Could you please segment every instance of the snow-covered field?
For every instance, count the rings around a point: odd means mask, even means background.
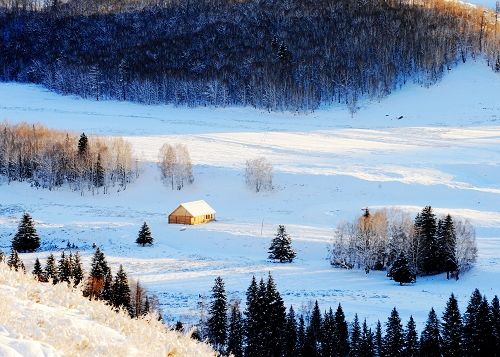
[[[481,63],[470,62],[454,69],[438,84],[429,88],[409,85],[379,102],[365,103],[353,118],[344,108],[325,108],[310,114],[275,113],[239,108],[177,108],[169,106],[151,106],[107,101],[97,102],[59,96],[36,86],[0,83],[0,120],[39,122],[51,127],[104,135],[124,135],[143,162],[141,177],[124,192],[85,196],[62,189],[55,191],[36,190],[23,183],[0,184],[0,246],[6,251],[22,212],[29,211],[35,219],[43,241],[64,248],[68,240],[81,248],[87,267],[92,243],[101,244],[113,268],[122,263],[127,271],[160,297],[168,321],[196,319],[199,294],[208,294],[216,276],[223,276],[230,297],[243,298],[252,275],[264,276],[271,270],[287,304],[294,304],[298,309],[317,299],[322,309],[342,303],[350,319],[356,312],[373,323],[388,316],[394,305],[406,319],[411,313],[421,325],[431,305],[441,312],[449,294],[454,291],[463,306],[473,289],[477,287],[490,298],[500,293],[500,123],[500,77]],[[443,276],[420,279],[415,285],[399,287],[380,272],[343,271],[331,268],[326,260],[328,243],[338,222],[359,215],[363,207],[401,207],[413,213],[430,203],[438,212],[469,218],[477,228],[479,251],[478,265],[458,281],[446,281]],[[164,143],[186,143],[193,159],[195,184],[181,191],[171,191],[161,181],[155,163],[159,147]],[[181,202],[203,198],[217,210],[217,222],[185,229],[167,224],[166,215]],[[244,186],[243,167],[246,160],[263,155],[275,165],[274,192],[255,194]],[[283,265],[267,262],[267,247],[278,224],[286,224],[299,254],[296,263]],[[155,246],[142,248],[133,243],[144,219],[150,224],[155,240]],[[30,265],[37,256],[44,259],[48,251],[21,257]]]

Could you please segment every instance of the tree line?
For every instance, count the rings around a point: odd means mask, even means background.
[[[130,144],[120,138],[103,138],[95,136],[87,136],[84,132],[79,136],[71,133],[50,129],[38,124],[31,125],[26,123],[14,124],[0,123],[0,176],[4,176],[9,181],[28,181],[34,186],[51,190],[67,184],[73,190],[97,192],[101,190],[106,193],[112,186],[122,190],[138,176],[137,160],[133,157]]]
[[[253,277],[246,294],[246,306],[242,314],[239,301],[228,302],[224,282],[220,276],[215,279],[207,315],[200,323],[198,328],[202,338],[207,338],[217,351],[223,355],[243,356],[350,357],[436,357],[483,356],[493,357],[500,356],[500,304],[496,294],[491,303],[476,289],[471,296],[464,314],[460,312],[457,300],[453,294],[449,298],[440,320],[433,307],[430,311],[425,326],[419,335],[412,315],[404,327],[397,309],[393,309],[383,329],[379,320],[374,329],[366,322],[366,318],[362,323],[356,313],[352,322],[347,322],[341,304],[335,310],[331,308],[321,313],[317,300],[311,310],[298,315],[292,306],[287,310],[270,273],[268,278],[259,282]]]
[[[363,268],[367,273],[371,270],[388,270],[390,276],[391,268],[397,261],[398,269],[404,264],[414,279],[418,275],[431,275],[446,272],[448,278],[452,277],[459,278],[459,274],[470,269],[477,259],[477,249],[474,229],[469,221],[453,219],[449,214],[438,219],[430,206],[426,206],[413,220],[407,213],[397,210],[378,210],[372,213],[367,207],[365,213],[352,222],[341,222],[337,227],[333,241],[329,248],[330,263],[334,266],[350,269],[355,268]],[[404,282],[408,282],[408,272],[407,277]]]
[[[82,1],[78,0],[42,2],[43,6],[35,0],[1,0],[0,5],[0,80],[39,83],[59,93],[74,94],[97,100],[109,98],[147,103],[169,103],[192,106],[209,105],[218,106],[239,105],[278,110],[313,110],[323,104],[342,104],[355,113],[359,98],[376,99],[385,96],[410,81],[426,85],[434,83],[456,64],[484,54],[492,67],[500,70],[500,40],[497,18],[493,12],[447,0],[415,1],[381,0],[353,1],[254,0],[242,1],[206,0]]]

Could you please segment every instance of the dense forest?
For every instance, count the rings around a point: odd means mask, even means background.
[[[339,0],[288,0],[284,1],[268,0],[231,1],[227,0],[123,1],[76,1],[0,0],[0,80],[38,83],[63,94],[76,94],[97,100],[110,98],[148,103],[169,103],[187,105],[242,105],[277,110],[312,110],[323,104],[340,103],[355,112],[359,98],[380,98],[410,81],[426,85],[434,83],[455,64],[480,55],[485,56],[493,69],[500,70],[498,22],[494,12],[445,0],[423,1],[367,0],[363,1]]]

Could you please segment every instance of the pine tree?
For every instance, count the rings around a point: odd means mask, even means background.
[[[113,285],[112,292],[113,290],[112,303],[113,306],[118,309],[123,308],[131,315],[131,305],[130,288],[128,284],[128,280],[127,275],[124,270],[121,264],[113,282]]]
[[[286,308],[274,281],[271,274],[269,272],[266,287],[265,303],[267,308],[267,333],[266,346],[265,350],[269,352],[271,356],[281,356],[283,353],[284,331],[284,327],[286,324]]]
[[[16,271],[24,270],[24,265],[19,256],[17,251],[16,250],[11,248],[11,252],[9,257],[7,261],[7,264],[10,269],[14,269]]]
[[[92,259],[91,268],[90,273],[88,279],[88,283],[86,295],[91,299],[101,299],[102,290],[104,285],[104,281],[107,273],[109,269],[103,252],[97,247]]]
[[[321,330],[321,356],[333,356],[338,344],[336,340],[337,333],[336,332],[335,317],[333,312],[331,308],[324,314],[323,324]]]
[[[12,240],[12,248],[19,252],[32,252],[40,247],[40,240],[35,228],[33,220],[28,213],[24,213],[22,218],[19,224],[17,233],[15,235]]]
[[[436,236],[436,218],[430,206],[426,206],[419,215],[415,218],[414,230],[421,247],[419,252],[418,263],[420,273],[425,274],[433,274],[439,272],[440,268],[439,253],[439,248]]]
[[[351,332],[350,347],[350,352],[349,356],[354,357],[359,357],[360,355],[361,332],[361,328],[359,323],[359,319],[357,314],[355,314],[354,320],[352,326]]]
[[[321,355],[320,354],[319,344],[321,336],[321,326],[322,322],[321,315],[319,308],[318,302],[316,301],[312,310],[310,319],[306,334],[306,344],[305,349],[306,355],[312,357]]]
[[[388,275],[395,281],[402,285],[405,283],[409,283],[414,282],[414,275],[410,268],[409,263],[403,252],[401,252],[398,258],[394,262],[390,270]]]
[[[304,357],[306,357],[305,353],[306,337],[306,329],[305,324],[304,317],[301,313],[298,320],[297,335],[297,347],[296,345],[297,356]]]
[[[441,357],[441,341],[440,328],[439,330],[440,323],[435,312],[433,308],[432,308],[429,313],[427,321],[424,329],[422,332],[420,340],[420,353],[422,356],[435,357]]]
[[[71,268],[71,264],[68,258],[66,257],[64,252],[62,252],[61,255],[58,265],[58,281],[61,282],[65,282],[70,283],[71,275],[72,275]]]
[[[382,329],[380,321],[378,320],[377,322],[375,335],[374,342],[374,356],[377,357],[382,357],[383,355],[383,340]]]
[[[492,333],[494,350],[495,352],[494,357],[500,356],[500,305],[498,297],[496,294],[492,301],[491,306],[491,314],[492,328],[493,326]]]
[[[478,331],[477,329],[478,339],[477,344],[478,348],[476,352],[479,356],[492,356],[495,351],[494,348],[495,342],[493,332],[493,327],[491,311],[488,301],[484,295],[477,311]]]
[[[105,275],[104,280],[104,282],[101,295],[100,294],[100,299],[104,300],[107,304],[112,305],[113,303],[113,278],[111,268],[108,268],[108,270]]]
[[[386,325],[386,333],[383,340],[383,357],[398,357],[402,355],[404,346],[404,342],[403,329],[399,315],[395,307],[391,313]]]
[[[373,357],[374,355],[374,347],[373,334],[370,328],[369,329],[367,325],[366,318],[363,323],[359,348],[359,356],[362,357]]]
[[[284,335],[284,356],[295,356],[297,353],[297,323],[293,306],[290,306],[289,311],[286,317],[286,321]]]
[[[153,238],[151,234],[150,228],[148,226],[146,222],[144,222],[138,234],[138,236],[136,240],[136,243],[141,245],[144,246],[147,244],[151,245],[153,242]]]
[[[482,300],[482,296],[478,289],[476,289],[472,294],[463,319],[463,340],[464,354],[468,356],[475,356],[478,351],[480,351],[480,346],[482,337],[479,335],[480,325],[482,322],[478,319],[479,311]]]
[[[259,288],[256,281],[255,276],[254,276],[248,289],[247,290],[246,294],[247,302],[246,300],[245,318],[246,316],[245,323],[245,356],[248,357],[260,357],[259,353],[261,344],[259,330],[261,327],[261,320],[260,322],[261,314],[261,303],[259,300]]]
[[[291,237],[286,232],[285,225],[279,225],[277,232],[273,240],[269,249],[269,259],[278,260],[282,263],[287,262],[292,262],[296,256],[296,254],[291,245]]]
[[[438,226],[437,236],[439,248],[439,255],[440,261],[442,265],[441,270],[447,272],[447,279],[451,278],[450,277],[450,273],[457,271],[457,261],[455,256],[456,246],[456,235],[453,221],[451,216],[448,214],[444,219],[439,221]]]
[[[415,321],[412,316],[410,316],[404,335],[405,340],[404,347],[404,357],[419,357],[419,344]]]
[[[227,346],[227,355],[231,354],[235,357],[243,357],[243,324],[242,317],[239,306],[239,304],[236,300],[230,307],[230,313]]]
[[[35,261],[34,267],[32,273],[36,278],[39,282],[43,282],[45,279],[44,280],[44,275],[41,264],[38,257],[37,257]]]
[[[335,341],[337,344],[337,348],[336,357],[343,357],[348,356],[349,352],[349,334],[348,327],[343,310],[340,304],[339,304],[337,309],[335,313],[335,327],[336,325],[335,333],[336,331]]]
[[[148,314],[148,312],[149,314],[151,309],[150,305],[149,298],[150,297],[146,296],[144,305],[143,310],[143,316]]]
[[[49,282],[52,281],[55,285],[58,281],[58,274],[56,264],[56,262],[53,254],[51,253],[47,258],[45,269],[45,280]]]
[[[441,331],[442,339],[442,349],[443,357],[458,357],[463,356],[463,329],[462,320],[457,301],[454,295],[452,293],[447,303],[442,319]]]
[[[88,139],[84,132],[82,133],[79,139],[78,144],[78,152],[80,156],[85,156],[88,152],[88,148],[89,144],[88,143]]]
[[[184,327],[182,322],[181,321],[177,321],[175,326],[174,329],[176,331],[181,333],[184,332]]]
[[[223,280],[220,276],[215,279],[215,283],[212,289],[212,300],[209,309],[209,317],[207,326],[208,328],[208,336],[209,342],[213,345],[215,349],[221,353],[223,353],[225,349],[227,334],[227,299]]]
[[[94,186],[97,188],[104,186],[105,180],[105,171],[101,161],[101,155],[102,154],[98,153],[97,160],[95,165]]]
[[[84,274],[82,265],[79,253],[77,251],[73,257],[71,270],[72,272],[72,278],[74,282],[75,287],[79,285],[83,279],[84,278]]]

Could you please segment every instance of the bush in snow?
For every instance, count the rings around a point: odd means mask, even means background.
[[[247,160],[246,164],[245,175],[245,181],[248,187],[256,192],[272,190],[273,186],[273,168],[271,163],[264,157],[260,157],[252,160]]]

